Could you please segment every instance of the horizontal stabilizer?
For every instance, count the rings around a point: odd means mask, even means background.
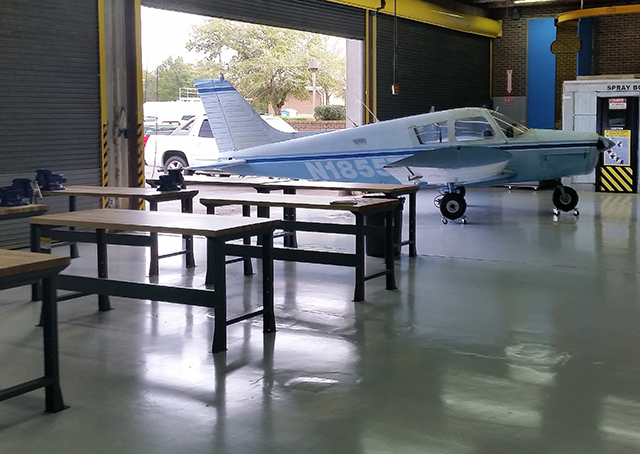
[[[243,159],[228,159],[224,160],[221,160],[205,164],[193,166],[189,166],[186,170],[201,171],[221,171],[228,170],[233,167],[241,164],[245,164],[247,162]]]
[[[503,163],[505,164],[511,159],[512,155],[505,151],[494,148],[471,146],[467,147],[463,146],[457,146],[420,151],[409,157],[387,164],[384,168],[394,167],[431,168],[452,170],[478,167],[491,166]]]

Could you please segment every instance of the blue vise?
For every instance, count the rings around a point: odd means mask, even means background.
[[[34,190],[31,184],[31,180],[23,178],[15,178],[11,186],[4,187],[0,187],[0,206],[8,207],[28,205],[34,197]]]
[[[61,185],[68,180],[61,174],[53,174],[51,170],[45,169],[37,169],[36,181],[41,190],[47,191],[56,190],[62,190],[65,188]]]

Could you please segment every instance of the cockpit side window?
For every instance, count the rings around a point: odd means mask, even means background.
[[[447,121],[443,121],[414,127],[415,132],[420,144],[430,144],[445,143],[449,142]]]
[[[494,129],[486,118],[482,116],[477,116],[473,117],[470,117],[458,119],[454,123],[455,137],[457,141],[484,140],[494,138],[495,134]]]
[[[492,111],[491,114],[496,121],[498,125],[502,130],[507,138],[511,138],[516,137],[523,134],[530,129],[507,116],[498,112]]]

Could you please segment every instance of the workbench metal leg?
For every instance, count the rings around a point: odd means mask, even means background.
[[[39,253],[44,252],[41,248],[41,229],[39,225],[35,224],[30,224],[30,244],[31,252]],[[31,301],[42,301],[42,283],[38,281],[39,282],[34,282],[31,286]]]
[[[150,248],[150,255],[149,276],[157,276],[159,273],[159,255],[158,236],[158,232],[150,232],[151,245]],[[149,203],[150,207],[150,211],[158,211],[158,202],[154,200],[150,200]]]
[[[409,194],[409,257],[417,257],[416,238],[416,197],[417,193],[416,192]]]
[[[257,206],[257,216],[263,218],[269,218],[270,216],[270,208],[267,206]],[[267,189],[263,189],[261,188],[256,190],[258,193],[262,193],[269,194],[271,190]]]
[[[268,232],[262,235],[262,261],[263,283],[263,333],[272,333],[276,331],[274,308],[274,295],[273,280],[274,276],[273,259],[273,232]]]
[[[207,267],[213,280],[214,296],[216,303],[214,307],[214,330],[212,346],[212,351],[214,354],[227,350],[227,333],[226,329],[227,323],[226,292],[226,257],[224,251],[224,241],[213,238],[207,238],[210,251]]]
[[[245,257],[243,261],[244,275],[252,275],[254,274],[252,266],[252,261],[250,257]],[[244,217],[250,217],[250,205],[242,205],[242,213]],[[251,236],[247,236],[243,238],[243,245],[251,245]]]
[[[70,258],[78,258],[79,256],[78,246],[76,242],[70,242],[69,246],[70,248]],[[77,209],[77,200],[76,196],[69,196],[69,211],[74,213]],[[74,231],[76,227],[69,227],[69,231]]]
[[[56,278],[52,277],[43,279],[42,323],[44,343],[44,373],[45,379],[51,380],[49,384],[45,386],[45,411],[55,413],[63,410],[67,408],[64,404],[60,385],[59,362],[58,327],[57,311]]]
[[[295,230],[292,231],[286,232],[287,233],[284,238],[284,246],[287,247],[298,248],[297,239],[297,234]],[[296,220],[296,208],[284,208],[284,220],[295,222]],[[287,188],[282,190],[284,194],[296,195],[296,189]]]
[[[98,272],[98,278],[108,279],[108,261],[107,250],[106,229],[96,229],[97,250]],[[108,295],[98,294],[99,306],[99,311],[108,311],[112,309]]]
[[[354,301],[363,301],[365,297],[365,244],[364,221],[364,216],[360,213],[354,213],[356,220],[356,233],[355,238],[356,242],[355,249],[355,253],[357,261],[357,265],[355,267],[355,284]]]
[[[159,275],[159,257],[158,232],[150,232],[151,245],[150,246],[150,255],[149,276],[155,276]]]
[[[386,278],[386,288],[389,290],[397,289],[395,277],[394,250],[394,240],[395,236],[394,233],[396,228],[400,226],[394,225],[395,213],[393,209],[385,213],[385,266],[387,271]]]
[[[185,243],[186,263],[186,267],[189,268],[196,267],[195,262],[193,248],[193,235],[183,235],[184,245]],[[193,213],[193,197],[188,197],[181,200],[182,213]]]
[[[207,238],[206,244],[207,252],[206,250],[207,256],[207,263],[205,277],[205,285],[210,285],[214,284],[214,271],[213,267],[214,257],[214,249],[216,245],[212,239]]]

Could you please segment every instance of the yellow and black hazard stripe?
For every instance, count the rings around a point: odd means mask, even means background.
[[[135,14],[136,18],[135,22],[137,73],[137,96],[138,112],[136,136],[137,140],[137,181],[138,187],[145,188],[145,172],[144,149],[143,101],[142,62],[141,35],[141,0],[135,0]],[[145,203],[143,199],[138,199],[138,210],[145,210]]]
[[[628,166],[600,166],[598,189],[603,192],[608,192],[629,193],[633,192],[633,169]]]
[[[108,136],[107,115],[106,60],[105,21],[105,0],[98,0],[99,30],[99,50],[100,60],[99,64],[100,72],[100,91],[101,113],[101,168],[102,186],[106,188],[109,184],[108,163]],[[102,207],[105,208],[110,201],[106,197],[102,199]]]
[[[107,124],[103,122],[102,126],[101,145],[102,183],[103,188],[109,186],[108,160],[108,139]],[[103,196],[102,201],[102,207],[104,208],[108,206],[109,199]]]

